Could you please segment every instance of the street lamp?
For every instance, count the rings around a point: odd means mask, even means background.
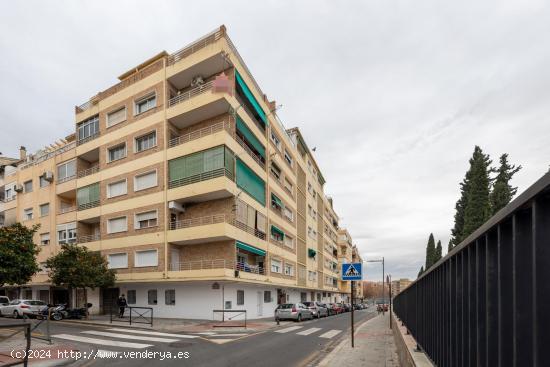
[[[384,289],[385,275],[385,271],[384,267],[385,267],[384,257],[382,257],[382,259],[371,260],[367,260],[364,262],[371,263],[382,263],[382,292],[383,302],[385,299]],[[385,315],[384,307],[382,307],[383,315]]]

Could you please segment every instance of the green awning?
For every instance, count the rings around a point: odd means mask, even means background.
[[[238,158],[236,160],[236,180],[237,186],[248,194],[253,198],[259,202],[262,206],[266,206],[266,201],[265,182],[258,176],[243,162]]]
[[[266,251],[260,249],[250,245],[244,243],[239,241],[236,241],[236,245],[238,249],[239,248],[255,254],[260,256],[264,256],[266,255]]]
[[[267,125],[267,119],[265,113],[252,93],[246,84],[237,70],[235,70],[235,73],[237,84],[241,89],[243,93],[246,97],[252,106],[263,122]]]
[[[278,206],[282,208],[283,208],[284,205],[283,204],[281,200],[276,195],[272,193],[271,196],[273,202]]]
[[[237,114],[237,123],[236,125],[237,129],[246,139],[258,152],[265,160],[265,148],[239,116]]]
[[[313,249],[309,248],[308,249],[308,256],[311,258],[316,256],[317,251]]]
[[[274,233],[279,234],[282,238],[283,240],[284,238],[284,232],[274,225],[272,225],[271,228],[271,232]]]

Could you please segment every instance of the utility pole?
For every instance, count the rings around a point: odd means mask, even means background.
[[[383,256],[382,259],[374,260],[366,260],[367,264],[369,262],[375,262],[382,263],[382,299],[384,303],[385,301],[385,289],[384,285],[385,281],[385,261]],[[384,306],[385,302],[382,306],[383,315],[385,315]]]
[[[392,307],[392,301],[391,297],[392,293],[391,287],[392,288],[391,278],[391,274],[388,274],[387,278],[389,289],[389,311],[390,315],[389,320],[389,326],[391,330],[392,328],[392,319],[391,315]]]

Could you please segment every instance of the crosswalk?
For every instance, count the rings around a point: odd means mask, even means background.
[[[302,330],[305,327],[301,326],[294,326],[290,327],[284,328],[274,332],[277,333],[284,334],[296,331],[296,335],[306,336],[317,333],[318,338],[331,339],[343,331],[338,329],[333,329],[326,331],[320,328],[314,327]],[[324,331],[321,335],[317,332]]]

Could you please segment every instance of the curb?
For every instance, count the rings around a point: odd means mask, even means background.
[[[34,367],[51,367],[66,366],[72,363],[76,362],[77,361],[72,359],[66,358],[68,359],[53,359],[41,361],[39,361],[35,363],[33,362],[29,363],[29,366]]]

